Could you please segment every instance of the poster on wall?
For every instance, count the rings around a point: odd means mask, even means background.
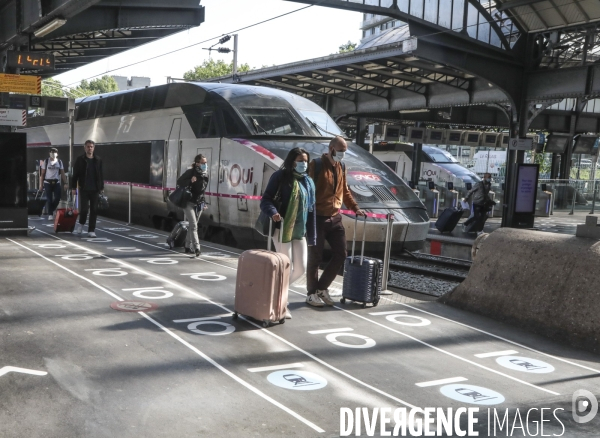
[[[539,166],[536,164],[518,164],[517,177],[517,184],[515,202],[515,213],[522,213],[535,214],[536,200]]]

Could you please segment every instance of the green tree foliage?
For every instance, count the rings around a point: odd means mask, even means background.
[[[111,76],[105,75],[100,78],[94,79],[88,82],[87,80],[82,80],[79,86],[74,88],[74,93],[79,97],[112,92],[118,91],[118,86],[115,80]]]
[[[213,58],[206,60],[200,65],[184,73],[184,79],[194,81],[198,81],[216,78],[224,76],[231,75],[233,71],[233,61],[228,64],[221,60],[214,60]],[[247,72],[251,70],[250,66],[247,64],[238,65],[238,72],[241,73]]]
[[[355,50],[357,46],[357,43],[354,43],[350,41],[348,41],[348,42],[339,46],[339,52],[337,53],[346,53],[351,52]]]
[[[66,97],[66,93],[64,92],[62,83],[54,78],[49,78],[42,81],[42,96],[62,97]]]

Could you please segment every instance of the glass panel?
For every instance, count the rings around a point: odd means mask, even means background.
[[[483,16],[480,16],[479,19],[480,23],[478,27],[478,34],[477,39],[484,42],[488,43],[490,39],[490,27],[489,23],[485,20]]]
[[[451,7],[452,5],[450,1],[444,0],[440,0],[439,5],[438,15],[439,19],[438,24],[443,27],[450,28],[451,24],[451,19],[452,11]]]
[[[105,116],[104,115],[105,110],[106,108],[106,99],[99,99],[97,108],[96,115],[97,118]]]
[[[134,91],[130,109],[130,113],[138,112],[140,109],[142,101],[144,90]]]
[[[115,102],[114,107],[112,113],[112,115],[118,115],[120,111],[121,106],[123,101],[123,95],[119,95],[115,97]]]
[[[463,26],[464,8],[464,0],[454,0],[453,4],[452,27],[453,30],[458,31],[462,30]]]
[[[312,111],[299,109],[299,111],[303,116],[307,118],[308,124],[324,136],[344,135],[343,131],[339,128],[327,113],[323,112]]]
[[[419,18],[423,18],[423,0],[411,0],[410,5],[410,14],[415,17]]]
[[[477,21],[479,14],[475,7],[470,4],[468,6],[467,34],[472,38],[476,38],[477,32]]]
[[[424,18],[425,20],[433,23],[437,23],[438,11],[438,2],[441,0],[425,0],[425,14]]]
[[[491,31],[491,39],[490,44],[491,44],[497,47],[502,47],[502,44],[500,38],[497,34],[493,28]]]
[[[153,97],[155,88],[146,88],[144,92],[142,100],[141,111],[147,111],[151,109],[152,105]]]
[[[115,102],[116,102],[116,96],[115,96],[107,98],[106,101],[106,107],[104,112],[104,116],[110,116],[113,114]]]
[[[129,113],[129,111],[131,104],[132,97],[132,93],[128,93],[123,95],[123,99],[122,104],[120,110],[120,114],[125,114]]]

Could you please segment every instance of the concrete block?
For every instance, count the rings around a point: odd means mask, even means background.
[[[598,225],[598,216],[591,215],[587,215],[585,225],[588,226],[592,226],[594,227]]]
[[[547,337],[598,353],[600,349],[600,289],[596,272],[600,262],[600,242],[568,235],[506,228],[501,228],[491,233],[481,245],[466,280],[451,292],[440,298],[442,302],[518,326]],[[583,227],[594,230],[600,227]]]
[[[576,233],[576,237],[580,237],[594,239],[600,239],[600,227],[596,226],[590,226],[586,223],[587,224],[581,224],[577,225]]]

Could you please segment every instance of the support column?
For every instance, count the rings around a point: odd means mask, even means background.
[[[414,143],[412,158],[411,180],[415,187],[417,187],[421,171],[422,143]],[[416,121],[415,127],[420,127],[421,123]]]
[[[367,129],[366,124],[366,119],[363,117],[359,117],[358,119],[357,117],[356,132],[356,141],[357,145],[358,145],[364,149],[368,149],[368,145],[366,144],[365,139]]]
[[[558,179],[560,164],[560,157],[558,154],[554,153],[552,155],[551,168],[550,179]]]

